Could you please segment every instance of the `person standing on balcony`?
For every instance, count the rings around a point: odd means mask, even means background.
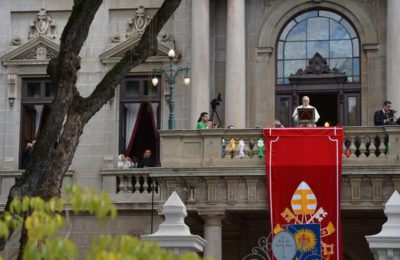
[[[379,110],[375,112],[374,117],[374,125],[376,126],[387,125],[391,125],[399,122],[395,122],[395,115],[394,117],[395,111],[391,109],[392,105],[393,104],[389,101],[385,101],[383,104],[382,109]],[[399,121],[400,123],[400,120],[396,120]]]
[[[197,123],[197,128],[198,130],[207,129],[208,119],[208,113],[206,112],[202,112],[200,115],[200,116]]]
[[[299,124],[300,127],[310,127],[315,126],[315,122],[316,124],[320,117],[320,116],[316,108],[310,105],[310,100],[308,96],[303,96],[302,101],[302,105],[299,106],[295,108],[295,109],[292,116],[295,122],[297,123],[299,120],[298,109],[301,108],[313,108],[314,110],[314,124]]]
[[[143,158],[139,163],[137,168],[154,167],[156,166],[156,162],[155,162],[154,158],[150,157],[152,156],[152,153],[150,149],[146,149],[144,153]]]

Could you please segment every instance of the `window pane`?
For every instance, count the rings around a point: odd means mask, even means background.
[[[280,108],[279,106],[280,114],[280,119],[281,123],[285,126],[289,126],[290,111],[289,110],[289,98],[287,97],[281,97],[280,100]]]
[[[139,96],[140,94],[140,82],[138,81],[126,81],[126,92],[126,96]]]
[[[151,96],[157,96],[157,87],[154,87],[151,83],[151,82],[147,80],[143,82],[144,84],[144,95]]]
[[[318,52],[325,58],[329,56],[329,41],[310,41],[308,42],[307,43],[307,58],[312,58],[316,52]]]
[[[308,11],[310,12],[305,12],[307,13],[302,14],[295,18],[295,19],[297,22],[301,22],[303,20],[307,18],[314,17],[318,15],[318,12],[316,11]]]
[[[45,97],[54,97],[54,90],[53,86],[51,82],[46,82],[45,85]]]
[[[359,58],[353,58],[353,75],[358,76],[360,75],[360,65]]]
[[[305,59],[306,57],[306,42],[288,42],[285,44],[284,53],[284,58],[287,59]]]
[[[341,72],[347,73],[345,74],[351,76],[352,74],[352,59],[350,58],[346,58],[348,59],[330,59],[330,65],[331,69],[336,68]]]
[[[278,52],[277,56],[279,60],[283,59],[283,47],[284,43],[281,41],[279,41],[278,44]]]
[[[333,40],[350,39],[350,36],[344,26],[335,21],[331,20],[330,21],[330,38]]]
[[[341,16],[335,13],[328,11],[319,11],[319,15],[322,17],[326,17],[331,18],[337,21],[340,21],[341,17]]]
[[[298,69],[302,69],[304,70],[306,66],[306,60],[295,60],[293,61],[285,61],[284,68],[284,73],[285,77],[287,77],[291,75],[296,73]]]
[[[329,19],[327,18],[323,18],[318,17],[314,18],[311,18],[306,21],[308,22],[307,29],[307,40],[329,40]]]
[[[289,23],[282,32],[281,35],[280,39],[282,40],[286,40],[286,37],[288,33],[296,24],[294,21],[293,21],[289,22]]]
[[[306,29],[307,29],[306,25],[306,21],[303,21],[295,26],[289,33],[286,40],[289,41],[305,41],[306,39]]]
[[[353,28],[353,27],[347,20],[343,19],[340,22],[347,30],[351,37],[352,38],[358,37],[357,36],[357,35],[354,29]]]
[[[352,40],[353,44],[353,57],[359,57],[359,43],[358,39],[354,39]]]
[[[330,44],[330,58],[348,57],[352,57],[353,50],[352,49],[352,44],[351,40],[338,40],[334,41],[331,41]]]
[[[285,81],[281,78],[278,78],[277,80],[277,84],[283,84],[284,82]]]
[[[277,72],[277,74],[279,78],[283,77],[283,61],[278,61]]]
[[[30,82],[28,83],[27,84],[27,97],[40,97],[41,95],[41,83],[39,82]]]
[[[347,109],[348,107],[347,114],[347,118],[348,120],[347,125],[350,126],[355,126],[357,123],[357,97],[353,96],[349,97],[347,97]]]

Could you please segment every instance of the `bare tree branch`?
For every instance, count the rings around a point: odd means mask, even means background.
[[[149,57],[156,54],[157,48],[157,36],[164,25],[170,18],[180,4],[182,0],[166,0],[152,19],[141,38],[139,44],[127,52],[125,54],[117,64],[108,72],[88,98],[84,108],[94,113],[101,109],[101,108],[108,100],[114,96],[114,92],[116,87],[130,70],[139,64],[143,62]]]

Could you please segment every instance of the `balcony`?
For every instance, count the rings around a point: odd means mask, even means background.
[[[127,206],[139,209],[149,209],[151,200],[157,206],[163,202],[173,190],[177,190],[180,195],[191,210],[199,210],[211,207],[227,210],[265,210],[267,206],[267,196],[265,186],[265,159],[258,151],[256,142],[262,135],[262,129],[211,129],[202,131],[194,130],[188,130],[160,131],[161,145],[161,163],[162,167],[154,168],[123,170],[105,170],[101,172],[103,189],[111,193],[114,201],[122,207]],[[346,127],[343,148],[342,209],[380,209],[395,189],[400,190],[400,127]],[[238,142],[241,137],[245,142],[244,156],[240,156]],[[153,195],[150,188],[154,187]]]

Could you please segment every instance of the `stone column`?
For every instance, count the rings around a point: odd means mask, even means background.
[[[191,37],[192,41],[191,46],[191,61],[192,59],[191,68],[191,93],[190,128],[196,129],[195,128],[197,124],[197,120],[201,112],[209,112],[210,103],[210,52],[209,47],[210,35],[210,15],[209,0],[196,0],[192,2],[192,10]]]
[[[216,211],[214,215],[210,211],[210,213],[204,215],[200,213],[204,221],[204,238],[207,242],[204,251],[204,257],[210,257],[214,260],[222,260],[222,220],[224,216],[222,212],[218,214]]]
[[[225,101],[225,126],[233,125],[237,128],[246,128],[246,122],[246,64],[245,55],[246,51],[245,44],[245,0],[227,0],[227,26],[226,69]]]
[[[396,0],[387,0],[387,40],[386,61],[387,59],[386,69],[387,73],[386,74],[387,79],[386,81],[387,87],[387,91],[386,95],[387,99],[392,102],[396,110],[398,110],[400,103],[400,88],[399,84],[400,80],[400,35],[399,31],[400,17],[399,15],[400,11],[400,1]]]

